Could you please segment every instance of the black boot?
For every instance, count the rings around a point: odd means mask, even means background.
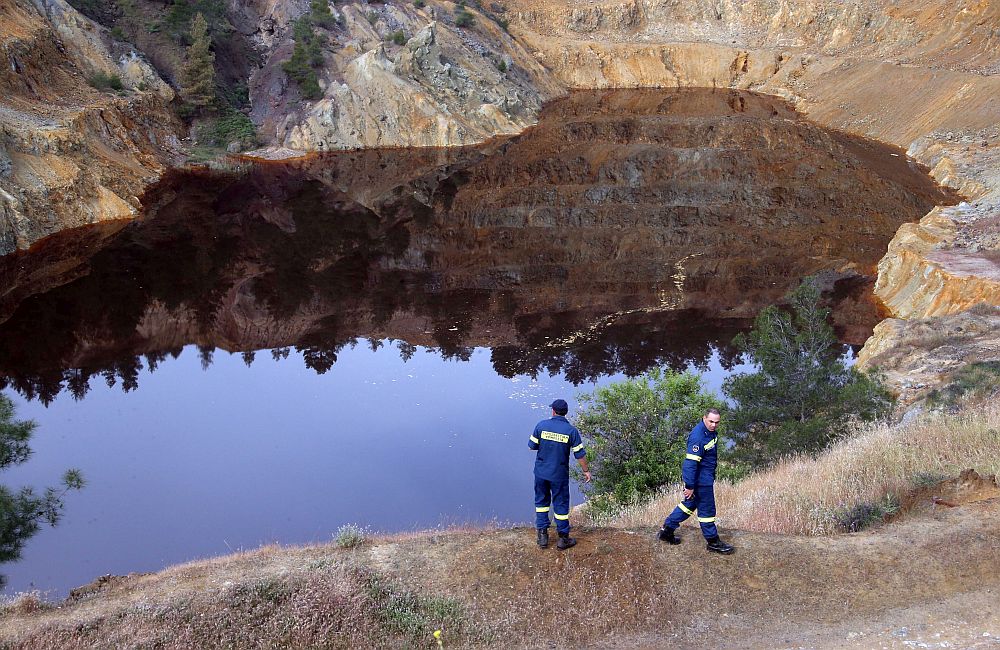
[[[672,545],[676,545],[681,543],[681,539],[677,538],[674,533],[674,529],[663,527],[665,528],[661,528],[657,536],[659,540],[666,542]]]
[[[541,548],[547,548],[549,541],[548,528],[541,528],[537,530],[537,545]]]
[[[714,552],[726,555],[730,554],[734,552],[734,547],[724,542],[718,537],[707,539],[707,551]]]
[[[557,542],[557,548],[560,550],[565,550],[575,546],[577,542],[574,538],[569,537],[568,533],[559,533],[559,538]]]

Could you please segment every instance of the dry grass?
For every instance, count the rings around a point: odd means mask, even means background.
[[[826,535],[844,531],[844,515],[860,508],[897,501],[918,486],[923,476],[955,477],[965,468],[972,468],[983,474],[1000,475],[1000,406],[986,405],[979,408],[970,408],[960,415],[928,414],[909,423],[892,425],[880,424],[862,427],[853,436],[838,443],[817,458],[799,457],[785,460],[769,471],[756,474],[736,484],[719,483],[715,486],[720,526],[758,532],[807,535]],[[676,486],[651,502],[628,506],[617,517],[600,523],[618,527],[658,526],[679,500],[680,487]]]

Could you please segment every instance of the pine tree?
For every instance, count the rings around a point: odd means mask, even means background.
[[[186,101],[198,111],[202,112],[214,105],[216,96],[215,85],[214,54],[211,50],[211,38],[209,34],[207,22],[202,14],[198,12],[192,20],[190,31],[191,44],[188,48],[182,74],[182,94]]]
[[[844,363],[845,347],[838,342],[827,320],[830,311],[820,306],[820,293],[812,278],[808,278],[788,295],[790,311],[771,306],[760,313],[751,332],[737,337],[734,342],[758,368],[757,372],[733,375],[724,382],[723,391],[735,406],[727,415],[728,430],[735,439],[738,456],[754,466],[765,466],[785,455],[818,452],[845,432],[851,419],[868,421],[883,417],[891,410],[892,400],[879,378],[867,375]]]
[[[69,470],[64,474],[62,488],[47,488],[42,495],[37,495],[32,488],[26,487],[13,491],[0,484],[0,563],[18,559],[27,539],[37,532],[42,522],[54,525],[58,522],[63,506],[63,497],[68,490],[81,489],[85,483],[78,470]],[[35,421],[14,421],[15,412],[13,402],[6,396],[0,393],[0,470],[23,463],[30,457],[31,451],[28,443],[36,427]],[[0,575],[0,585],[4,584],[4,577]]]

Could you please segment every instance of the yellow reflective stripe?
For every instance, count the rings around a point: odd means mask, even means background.
[[[540,433],[542,439],[563,443],[569,443],[569,436],[567,435],[546,431]]]
[[[548,512],[550,509],[550,507],[536,507],[535,510],[537,512]]]
[[[699,456],[694,454],[687,453],[689,454],[686,454],[686,459],[694,460],[695,461],[699,462],[703,459]]]
[[[714,517],[698,517],[698,521],[702,523],[712,523],[716,521],[716,517],[712,516]]]
[[[585,444],[581,443],[575,447],[573,447],[571,451],[575,453],[583,449]]]
[[[531,436],[530,436],[529,440],[534,443],[539,443],[539,439],[533,435]]]
[[[695,512],[686,507],[683,503],[679,503],[678,508],[682,510],[684,512],[689,515],[693,515],[694,513]]]
[[[560,520],[569,520],[569,516],[568,514],[562,515],[557,513],[553,513],[555,519]]]
[[[708,450],[712,448],[716,445],[718,438],[713,438],[712,440],[704,444],[703,449],[704,450]]]

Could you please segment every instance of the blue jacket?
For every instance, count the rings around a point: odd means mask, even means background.
[[[686,489],[693,489],[697,486],[713,485],[715,479],[717,460],[717,434],[709,431],[701,420],[690,433],[687,440],[686,455],[682,465],[682,478]]]
[[[580,459],[587,454],[579,432],[564,416],[555,416],[537,424],[528,442],[529,449],[537,450],[534,472],[536,477],[554,482],[567,481],[569,457],[571,451],[576,459]]]

